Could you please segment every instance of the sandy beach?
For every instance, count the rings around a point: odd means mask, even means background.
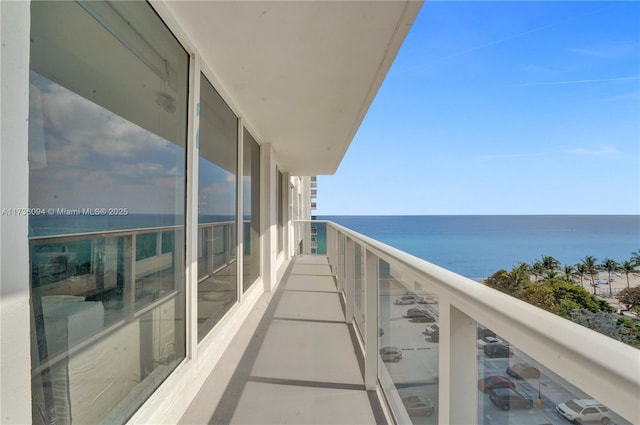
[[[627,287],[627,276],[622,273],[611,273],[611,289],[614,294]],[[629,287],[634,287],[640,285],[640,274],[629,274]],[[597,282],[607,282],[609,278],[607,272],[600,272],[599,275],[594,276],[594,280]],[[598,294],[603,293],[609,294],[609,285],[605,283],[598,285]],[[584,277],[583,282],[585,288],[591,288],[591,278],[587,276]],[[578,279],[575,279],[576,283],[580,283]]]

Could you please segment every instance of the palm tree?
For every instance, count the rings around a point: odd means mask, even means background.
[[[543,275],[545,271],[544,267],[542,263],[538,261],[535,261],[531,266],[531,272],[534,276],[536,281],[538,280],[538,276],[542,276]]]
[[[619,266],[617,262],[611,259],[607,258],[605,258],[602,263],[600,267],[604,270],[608,272],[608,281],[610,296],[612,295],[611,280],[611,273],[617,270],[618,270]]]
[[[630,261],[636,265],[636,266],[640,266],[640,250],[639,250],[632,252],[632,253]]]
[[[574,283],[573,277],[576,275],[576,270],[573,266],[569,265],[564,265],[563,270],[565,277],[569,282]]]
[[[558,260],[551,256],[544,256],[543,254],[541,263],[543,268],[545,272],[555,271],[559,269],[560,263]]]
[[[521,270],[526,273],[530,274],[532,270],[532,266],[527,263],[521,262],[519,264],[518,262],[517,268]]]
[[[575,265],[576,274],[578,275],[580,279],[580,283],[583,288],[584,286],[583,281],[584,277],[587,273],[585,265],[583,263],[579,263]]]
[[[511,271],[506,273],[506,274],[514,283],[516,287],[520,287],[526,283],[530,281],[530,278],[527,270],[520,267],[514,267]]]
[[[630,261],[625,261],[620,264],[620,266],[619,270],[625,274],[626,275],[627,283],[627,287],[628,289],[630,285],[629,282],[629,274],[636,274],[637,272],[636,265],[634,262]]]
[[[585,270],[585,274],[590,275],[593,289],[593,294],[596,295],[596,287],[594,275],[597,273],[596,258],[592,256],[587,256],[582,260]]]

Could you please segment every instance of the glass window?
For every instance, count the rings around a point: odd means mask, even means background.
[[[237,118],[206,78],[201,76],[200,140],[198,204],[199,212],[198,251],[198,337],[200,342],[238,299],[237,288],[236,254],[237,238],[236,226],[237,206],[237,172],[238,154],[237,149],[238,139]]]
[[[284,210],[283,201],[283,176],[281,172],[277,170],[276,197],[277,223],[278,235],[277,240],[278,238],[277,252],[279,253],[283,251],[284,245],[284,225],[283,208]]]
[[[259,241],[260,231],[260,147],[250,133],[245,128],[243,137],[244,141],[243,160],[243,229],[244,257],[243,290],[246,291],[255,281],[259,277],[260,271],[260,250]]]
[[[32,407],[34,424],[125,422],[151,394],[185,356],[184,243],[185,184],[188,77],[188,56],[147,2],[31,2],[29,157],[29,206],[45,212],[29,219],[32,326]]]

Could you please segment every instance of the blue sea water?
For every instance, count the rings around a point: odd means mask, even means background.
[[[544,255],[552,256],[563,264],[575,265],[587,256],[594,256],[599,262],[606,258],[621,262],[630,259],[632,252],[640,249],[640,215],[496,215],[492,216],[318,216],[319,220],[329,220],[462,275],[474,279],[484,278],[501,269],[509,270],[520,262],[531,263]]]
[[[563,264],[575,265],[588,255],[594,256],[599,262],[608,257],[619,262],[628,260],[633,252],[640,249],[640,215],[546,215],[524,216],[495,215],[491,216],[321,216],[317,218],[330,220],[418,257],[473,279],[485,278],[500,269],[509,269],[521,262],[531,263],[545,255],[553,256]],[[184,223],[184,217],[171,215],[131,214],[127,216],[112,217],[106,216],[30,216],[30,236],[40,236],[168,226]],[[201,222],[227,221],[232,217],[214,216],[201,216]]]

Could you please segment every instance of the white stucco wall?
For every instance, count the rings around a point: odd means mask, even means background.
[[[28,218],[25,214],[13,215],[5,209],[28,208],[28,159],[29,41],[30,19],[28,2],[13,2],[1,1],[0,6],[1,47],[0,172],[0,210],[5,211],[0,216],[0,424],[25,424],[31,422],[30,361],[29,269]]]

